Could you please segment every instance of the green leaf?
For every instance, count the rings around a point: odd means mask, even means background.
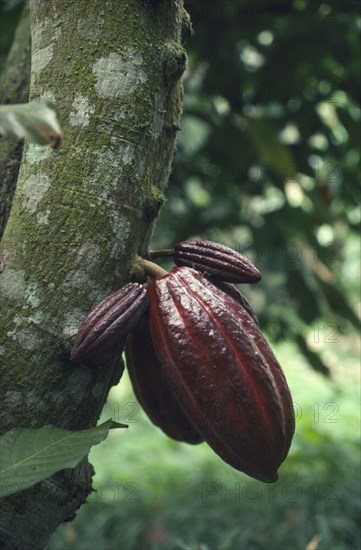
[[[205,145],[211,129],[210,125],[199,118],[191,115],[185,115],[182,120],[182,131],[179,137],[179,145],[185,150],[188,155],[194,155]]]
[[[327,378],[331,378],[331,373],[329,368],[323,361],[321,357],[317,353],[310,350],[305,339],[302,335],[298,335],[296,339],[296,343],[301,353],[306,360],[308,360],[313,369],[323,375]]]
[[[288,178],[294,176],[297,170],[294,158],[289,148],[281,144],[278,138],[277,132],[269,121],[255,119],[249,118],[245,118],[248,134],[256,150],[265,162],[269,164],[271,169],[277,173],[283,178]]]
[[[74,468],[88,453],[91,447],[98,444],[107,437],[109,429],[119,427],[127,427],[126,425],[113,422],[112,419],[94,428],[77,431],[71,431],[58,428],[52,425],[48,425],[37,429],[29,428],[15,428],[3,435],[0,439],[0,496],[3,497],[25,489],[65,468]]]
[[[62,139],[62,135],[60,125],[55,108],[51,103],[43,101],[33,101],[25,104],[11,105],[4,105],[0,106],[0,135],[6,138],[10,137],[20,139],[27,138],[33,143],[41,145],[48,145],[53,148],[57,148],[61,145]]]

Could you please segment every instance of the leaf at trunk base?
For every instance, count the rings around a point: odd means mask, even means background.
[[[40,428],[15,428],[3,435],[0,439],[0,497],[4,497],[30,487],[57,472],[66,468],[74,468],[82,458],[86,456],[93,445],[97,445],[107,437],[109,429],[128,426],[108,420],[108,421],[94,428],[76,431],[63,430],[52,425],[44,426]]]

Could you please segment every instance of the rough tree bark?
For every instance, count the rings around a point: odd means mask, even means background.
[[[30,4],[32,47],[31,99],[40,98],[52,101],[58,108],[64,134],[64,145],[58,150],[29,144],[25,146],[12,209],[2,241],[0,286],[3,305],[0,344],[2,409],[0,419],[1,434],[18,426],[39,427],[48,423],[70,429],[83,429],[95,426],[111,385],[118,381],[121,371],[120,354],[76,366],[69,364],[69,351],[78,326],[92,307],[105,296],[129,280],[142,280],[142,271],[134,267],[135,254],[146,254],[155,219],[164,200],[164,190],[169,176],[181,111],[182,91],[180,80],[186,61],[182,39],[190,25],[181,0],[107,0],[51,0],[32,0]],[[44,548],[58,525],[72,518],[91,490],[92,467],[85,459],[77,468],[61,472],[28,490],[20,492],[1,500],[0,548]]]

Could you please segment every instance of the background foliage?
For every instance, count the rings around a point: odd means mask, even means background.
[[[352,294],[358,287],[358,242],[355,238],[360,229],[359,191],[360,53],[358,8],[355,2],[298,1],[294,2],[254,2],[226,0],[222,2],[187,2],[196,33],[189,43],[189,69],[185,81],[185,111],[167,207],[162,212],[157,231],[157,242],[167,245],[190,236],[199,236],[223,242],[252,258],[264,274],[263,286],[251,288],[250,293],[264,328],[271,328],[278,340],[288,335],[315,369],[327,374],[327,365],[306,339],[310,327],[321,321],[325,330],[348,334],[359,323]]]
[[[355,328],[359,326],[359,247],[360,215],[359,203],[360,107],[360,17],[358,1],[309,1],[185,0],[196,33],[188,41],[189,68],[185,76],[185,108],[167,201],[158,222],[152,247],[168,247],[185,238],[200,237],[223,242],[251,258],[264,275],[261,284],[244,289],[257,310],[263,328],[286,370],[298,415],[296,440],[275,487],[259,484],[225,466],[203,445],[194,448],[169,441],[145,419],[134,399],[127,378],[112,393],[103,417],[131,423],[128,431],[113,435],[91,453],[97,472],[94,497],[80,512],[76,521],[60,530],[53,542],[52,549],[208,549],[262,548],[353,549],[361,547],[357,520],[360,511],[358,461],[359,352]],[[22,2],[2,2],[1,64],[7,55]],[[311,369],[332,378],[327,381]]]

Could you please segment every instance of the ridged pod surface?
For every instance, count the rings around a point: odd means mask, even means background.
[[[261,274],[257,269],[246,257],[230,248],[218,243],[211,241],[192,240],[187,240],[179,243],[174,247],[173,256],[174,263],[178,266],[185,266],[193,268],[203,273],[207,273],[222,281],[234,283],[258,283],[261,279]]]
[[[203,440],[180,407],[165,379],[154,350],[150,332],[148,315],[144,314],[127,337],[125,348],[126,363],[133,389],[139,403],[152,422],[160,428],[170,438],[188,443],[195,444],[199,443]]]
[[[88,358],[93,355],[98,355],[102,353],[114,350],[119,344],[122,337],[124,338],[127,332],[131,330],[148,306],[148,300],[146,291],[139,283],[127,283],[118,290],[108,296],[93,308],[89,314],[81,324],[79,328],[76,336],[71,354],[71,361],[78,362]]]
[[[252,318],[258,327],[259,323],[256,313],[253,308],[253,307],[249,301],[246,297],[235,285],[221,281],[215,280],[212,278],[208,279],[219,289],[226,293],[242,306]]]
[[[291,395],[280,366],[272,351],[252,318],[242,306],[224,292],[218,289],[198,272],[186,267],[179,267],[153,281],[147,289],[150,305],[150,323],[152,339],[160,365],[169,384],[192,423],[205,440],[222,459],[235,468],[263,482],[275,482],[278,478],[277,470],[287,455],[294,432],[294,417]]]

